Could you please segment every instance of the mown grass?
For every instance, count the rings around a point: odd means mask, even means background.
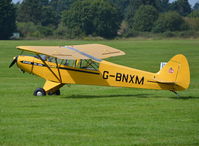
[[[0,126],[0,145],[137,145],[199,145],[199,49],[199,40],[125,40],[103,41],[53,41],[44,40],[40,41],[0,41],[0,45],[1,49],[0,54]],[[75,85],[68,87],[66,86],[61,89],[62,96],[57,96],[35,97],[32,95],[35,88],[43,86],[44,80],[32,75],[21,73],[16,66],[10,69],[8,67],[12,59],[12,57],[20,53],[14,48],[19,45],[55,45],[78,44],[83,44],[86,43],[99,43],[111,46],[125,51],[127,55],[108,59],[112,62],[153,72],[158,72],[160,61],[167,61],[176,54],[183,53],[188,59],[190,64],[191,76],[191,84],[189,89],[179,93],[180,97],[175,96],[173,93],[167,91],[136,89],[91,86]]]

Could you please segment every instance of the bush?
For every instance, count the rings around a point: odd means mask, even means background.
[[[153,32],[159,32],[174,31],[179,31],[187,29],[187,26],[183,18],[176,12],[168,12],[161,14],[155,24],[153,28]]]
[[[52,36],[53,34],[53,27],[47,26],[36,25],[32,22],[21,22],[17,23],[17,28],[20,33],[22,37],[29,38],[29,37],[32,38],[32,37],[37,38]]]
[[[170,31],[167,31],[162,34],[164,38],[165,37],[175,37],[175,33]]]
[[[54,32],[54,36],[56,36],[56,38],[60,38],[63,39],[67,38],[70,39],[81,38],[85,37],[85,34],[79,29],[80,28],[74,27],[71,29],[68,27],[64,25],[62,24],[64,23],[60,23],[58,27]]]
[[[54,35],[57,37],[65,38],[68,31],[68,29],[64,26],[63,26],[62,22],[61,24],[59,24],[58,28],[54,31]]]
[[[199,31],[199,17],[192,18],[188,17],[184,19],[188,25],[190,30]]]
[[[131,30],[133,29],[129,29],[125,31],[122,35],[122,37],[126,37],[124,38],[129,37],[138,37],[139,36],[139,32],[137,31]]]
[[[30,36],[37,31],[38,31],[37,28],[37,26],[32,22],[18,22],[17,24],[17,28],[20,33],[21,33],[22,37],[25,37]]]
[[[199,18],[199,10],[195,10],[191,12],[188,16],[188,17],[193,18]]]
[[[52,36],[53,34],[53,27],[47,26],[37,26],[37,28],[41,35],[45,37]]]

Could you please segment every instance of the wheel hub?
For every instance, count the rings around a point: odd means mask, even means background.
[[[41,91],[38,91],[37,94],[37,96],[42,96],[43,95]]]

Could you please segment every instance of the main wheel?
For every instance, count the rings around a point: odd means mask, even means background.
[[[33,95],[36,96],[45,96],[46,94],[45,90],[42,88],[38,88],[34,91]]]
[[[49,92],[48,95],[60,95],[60,90],[56,90],[55,92]]]

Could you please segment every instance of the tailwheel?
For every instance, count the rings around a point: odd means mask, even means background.
[[[49,92],[48,95],[60,95],[60,90],[56,90],[55,92]]]
[[[42,88],[38,88],[34,91],[33,95],[36,96],[45,96],[46,94],[45,90]]]

